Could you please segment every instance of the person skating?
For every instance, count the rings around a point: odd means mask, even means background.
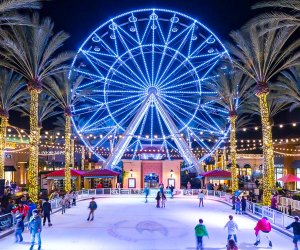
[[[172,185],[171,184],[169,188],[170,188],[171,195],[171,199],[173,199],[174,193],[173,195],[174,190],[174,186]]]
[[[63,215],[65,212],[66,206],[66,202],[67,202],[65,197],[63,196],[59,203],[61,205],[62,213]]]
[[[72,206],[76,206],[77,195],[76,192],[73,192],[71,196],[72,198]]]
[[[33,214],[28,223],[29,233],[30,231],[31,237],[31,245],[30,250],[32,250],[34,247],[35,242],[35,238],[37,238],[38,244],[38,250],[41,250],[41,239],[42,223],[41,218],[37,209],[32,210]]]
[[[233,220],[233,216],[231,215],[229,215],[229,220],[224,227],[225,228],[223,229],[228,228],[228,235],[227,239],[228,241],[233,237],[236,244],[237,242],[237,237],[236,232],[237,234],[238,227],[237,223]]]
[[[204,207],[204,203],[203,203],[205,195],[204,195],[203,191],[201,191],[198,196],[199,200],[199,208],[202,204],[202,207]]]
[[[93,200],[96,198],[92,197],[92,201],[89,203],[89,207],[88,207],[90,210],[89,217],[88,215],[87,221],[91,220],[90,219],[90,217],[92,222],[94,218],[94,212],[97,208],[97,203]]]
[[[234,240],[232,239],[231,239],[228,241],[227,250],[238,250],[238,248]]]
[[[148,201],[148,199],[147,199],[150,191],[148,186],[146,186],[144,190],[145,194],[145,203],[149,202]]]
[[[23,240],[22,234],[24,230],[24,222],[22,218],[22,214],[18,213],[15,218],[16,219],[15,232],[15,242],[22,242]]]
[[[156,198],[155,198],[157,202],[156,207],[157,208],[161,207],[160,206],[160,204],[161,194],[159,190],[157,193],[157,194]]]
[[[239,198],[236,198],[235,207],[236,214],[241,214],[241,202]]]
[[[245,197],[243,196],[241,200],[242,214],[245,214],[246,212],[246,203],[247,205]]]
[[[293,228],[293,233],[294,235],[293,240],[294,246],[294,250],[298,250],[297,242],[300,240],[300,225],[299,218],[300,217],[296,216],[295,215],[294,220],[296,220],[285,228],[288,229]]]
[[[194,231],[195,229],[195,234],[197,242],[197,244],[196,249],[198,250],[202,250],[203,248],[203,237],[205,236],[209,237],[207,230],[205,226],[204,224],[203,226],[203,219],[199,219],[199,224],[196,225]]]
[[[165,193],[164,191],[161,195],[161,208],[165,208],[165,204],[167,200],[166,195],[165,197]]]
[[[265,235],[269,242],[269,246],[272,247],[272,243],[270,239],[269,234],[271,232],[272,226],[271,228],[271,224],[268,220],[267,217],[264,217],[258,221],[256,227],[254,228],[256,237],[256,243],[255,241],[254,245],[257,246],[261,243],[260,242],[261,235]]]
[[[44,227],[47,219],[48,221],[48,226],[52,226],[50,217],[50,213],[52,213],[52,208],[48,198],[46,198],[45,201],[42,206],[43,210],[43,215],[44,217],[43,221],[43,225]]]

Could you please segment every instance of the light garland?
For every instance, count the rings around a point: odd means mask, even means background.
[[[1,121],[0,126],[0,158],[1,156],[0,163],[0,179],[3,179],[4,177],[4,173],[5,157],[6,139],[6,128],[8,124],[8,117],[4,115],[1,115],[0,117]]]
[[[39,139],[38,134],[39,136],[38,117],[38,101],[40,90],[33,88],[32,88],[28,91],[30,91],[30,98],[31,96],[30,103],[30,149],[29,147],[30,155],[29,160],[28,179],[29,191],[28,191],[30,199],[34,202],[36,203],[38,200],[39,187],[38,186],[38,163],[39,143]]]
[[[263,204],[269,206],[271,203],[272,191],[275,187],[275,179],[274,160],[274,156],[272,138],[272,132],[270,124],[270,120],[269,109],[267,99],[268,92],[261,91],[263,92],[256,93],[259,99],[261,116],[262,125],[263,145],[264,166],[263,183]]]
[[[231,130],[230,131],[230,141],[231,141],[230,145],[231,165],[231,177],[232,193],[234,193],[237,189],[238,191],[237,167],[236,169],[237,160],[236,143],[236,122],[237,116],[235,115],[231,115],[229,119],[230,121]]]
[[[72,187],[71,186],[71,172],[70,168],[71,160],[71,124],[70,120],[71,118],[69,114],[65,114],[65,121],[66,119],[65,128],[65,190],[66,192],[70,192]]]

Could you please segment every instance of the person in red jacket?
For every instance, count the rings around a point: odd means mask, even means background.
[[[25,220],[23,219],[27,216],[29,209],[30,208],[26,205],[21,203],[19,203],[17,207],[11,211],[11,212],[15,214],[17,211],[21,214],[22,214],[22,219]]]
[[[272,243],[270,239],[269,234],[270,233],[272,228],[271,224],[268,220],[267,217],[264,217],[258,221],[256,227],[254,228],[256,237],[256,243],[255,241],[254,245],[257,246],[260,244],[260,239],[261,235],[263,235],[267,238],[269,242],[269,246],[272,247]]]

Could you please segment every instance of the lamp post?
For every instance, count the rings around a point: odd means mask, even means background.
[[[171,179],[173,176],[174,172],[171,168],[170,173]]]
[[[130,169],[130,174],[132,178],[133,176],[133,171],[134,170]]]

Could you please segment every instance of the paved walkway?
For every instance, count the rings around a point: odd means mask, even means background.
[[[89,201],[78,202],[77,206],[67,210],[65,215],[58,213],[52,216],[53,227],[44,227],[42,233],[42,249],[45,250],[190,250],[195,249],[194,227],[199,218],[203,218],[211,238],[205,240],[205,249],[210,250],[225,249],[227,232],[223,228],[228,219],[228,215],[233,212],[228,205],[211,200],[205,200],[205,208],[198,208],[197,200],[191,199],[180,198],[167,201],[166,208],[156,208],[154,199],[145,204],[143,199],[137,198],[100,198],[96,200],[98,204],[98,208],[95,214],[95,221],[86,221],[88,212],[87,206]],[[267,249],[268,242],[264,239],[259,247],[254,247],[255,238],[253,229],[256,222],[247,216],[237,215],[234,217],[240,228],[238,235],[239,249],[245,250],[256,249]],[[12,235],[0,240],[0,249],[11,250],[29,249],[30,245],[29,240],[30,238],[27,230],[23,235],[24,239],[23,243],[14,244],[14,235]],[[274,250],[292,250],[293,246],[291,238],[274,231],[271,234]]]

